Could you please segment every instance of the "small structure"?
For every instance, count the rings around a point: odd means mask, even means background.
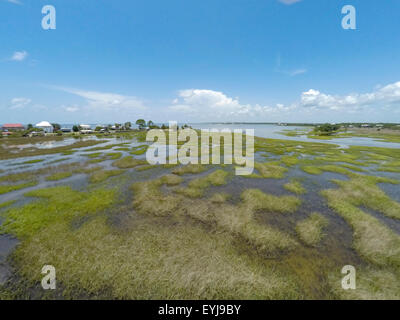
[[[83,130],[91,130],[91,126],[89,125],[84,124],[80,124],[79,127]]]
[[[2,130],[5,131],[20,131],[25,129],[25,127],[21,124],[5,124],[2,126]]]
[[[80,133],[84,134],[88,134],[93,133],[93,130],[92,130],[90,125],[82,124],[78,126],[80,127]]]
[[[46,121],[43,121],[35,125],[36,128],[40,128],[41,129],[46,133],[53,133],[53,127],[50,123]]]
[[[61,128],[61,130],[60,128],[61,132],[65,133],[69,133],[73,130],[70,128]]]

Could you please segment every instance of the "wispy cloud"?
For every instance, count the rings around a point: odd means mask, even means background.
[[[19,5],[22,5],[22,2],[18,0],[4,0],[7,2]]]
[[[297,69],[290,72],[288,73],[292,76],[294,76],[306,73],[309,70],[302,68],[304,69]]]
[[[305,68],[300,68],[292,70],[286,70],[281,68],[282,60],[280,54],[278,54],[276,63],[275,72],[276,72],[288,75],[293,77],[299,75],[306,73],[307,73],[308,70]]]
[[[131,110],[140,109],[146,109],[144,102],[134,96],[130,96],[113,93],[109,93],[94,91],[90,91],[72,88],[63,87],[51,86],[52,89],[60,90],[86,99],[86,107],[89,107],[93,109],[110,109],[115,111],[125,109],[133,109]],[[69,109],[70,112],[75,109]]]
[[[280,0],[278,1],[286,5],[291,5],[295,3],[302,1],[300,0]]]
[[[11,104],[10,108],[13,109],[17,109],[22,108],[31,103],[31,99],[20,97],[18,98],[14,98],[11,100]]]
[[[25,51],[18,51],[14,52],[10,59],[10,60],[15,61],[22,61],[26,59],[28,55],[29,54]]]

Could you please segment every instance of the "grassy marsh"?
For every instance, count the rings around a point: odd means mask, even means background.
[[[170,299],[399,299],[400,237],[396,228],[399,222],[400,203],[381,188],[381,183],[395,189],[400,181],[397,171],[400,160],[400,150],[387,148],[351,147],[344,149],[332,144],[256,138],[257,161],[252,179],[233,176],[234,165],[150,165],[139,157],[145,153],[147,145],[132,146],[127,143],[115,143],[83,150],[68,147],[54,153],[69,153],[72,159],[80,154],[90,156],[82,161],[55,165],[58,161],[32,163],[32,169],[0,167],[0,187],[22,186],[39,180],[40,186],[13,201],[6,197],[0,205],[2,222],[0,232],[17,237],[20,243],[10,257],[14,274],[21,282],[9,282],[0,287],[0,297],[30,297],[31,292],[40,292],[41,269],[44,264],[57,265],[57,280],[60,286],[56,296],[40,294],[39,298],[47,298]],[[341,267],[352,262],[357,269],[357,291],[341,290]],[[48,188],[48,181],[57,181],[57,187]],[[137,138],[137,134],[120,136],[124,139]],[[12,190],[3,195],[14,195]],[[28,155],[36,150],[24,151]]]
[[[314,246],[318,244],[324,236],[323,232],[323,228],[327,226],[328,221],[325,217],[318,213],[312,213],[308,218],[298,223],[296,227],[296,231],[298,234],[300,239],[306,243],[307,245]]]

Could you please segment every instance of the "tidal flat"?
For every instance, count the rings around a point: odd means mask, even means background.
[[[144,157],[148,146],[141,131],[117,136],[76,139],[46,138],[39,142],[34,138],[0,139],[0,299],[358,299],[400,299],[400,149],[351,145],[345,147],[331,143],[261,138],[255,138],[255,170],[250,176],[235,176],[235,165],[211,165],[181,164],[149,165]],[[44,291],[41,287],[43,265],[54,265],[57,273],[57,289]],[[342,290],[342,270],[344,265],[353,265],[357,271],[357,290]],[[46,141],[46,148],[37,145]]]

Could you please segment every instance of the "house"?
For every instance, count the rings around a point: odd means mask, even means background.
[[[88,134],[93,133],[93,130],[92,130],[90,125],[82,124],[78,126],[80,127],[80,133],[84,134]]]
[[[53,133],[53,127],[50,123],[46,121],[43,121],[35,125],[36,128],[40,128],[41,129],[46,133]]]
[[[363,128],[367,128],[372,126],[369,124],[362,124],[361,127]]]
[[[25,127],[21,124],[5,124],[2,126],[2,130],[5,131],[18,131],[25,130]]]

